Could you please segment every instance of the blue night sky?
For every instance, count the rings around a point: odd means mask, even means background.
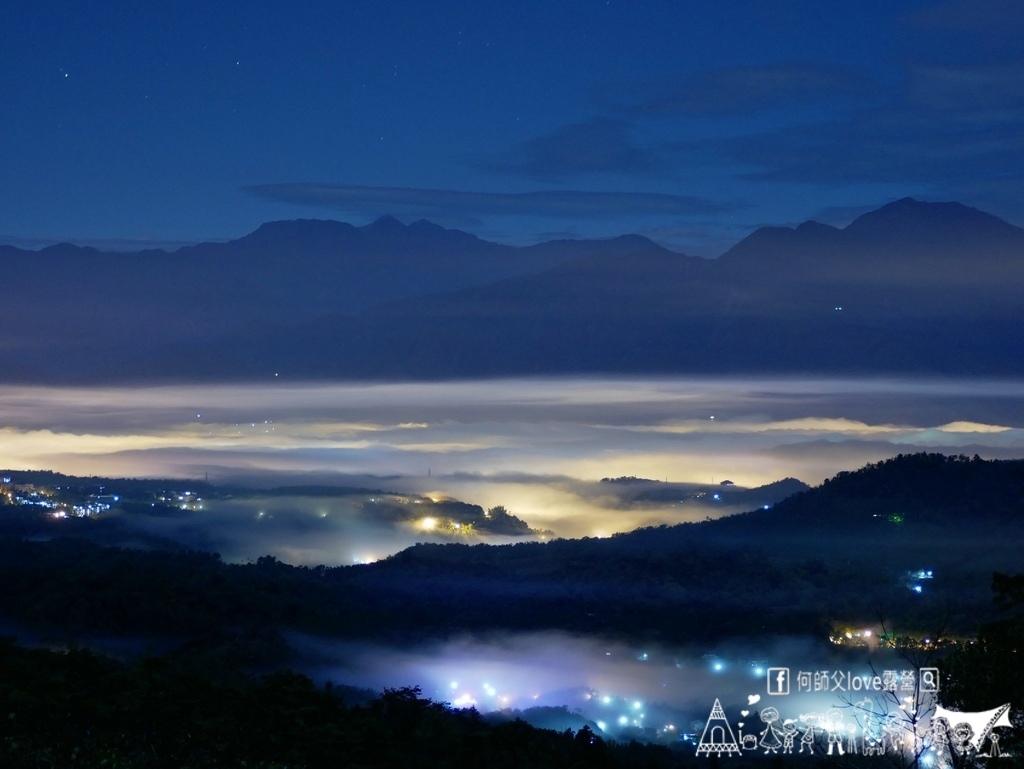
[[[811,218],[842,225],[859,213],[903,196],[964,202],[1024,225],[1024,57],[1024,5],[1014,0],[825,2],[821,0],[625,2],[400,2],[35,2],[12,0],[0,11],[0,241],[35,247],[61,239],[97,244],[141,245],[239,237],[272,218],[335,218],[362,224],[388,212],[407,222],[423,218],[503,242],[640,232],[678,250],[714,256],[761,224],[793,224]]]

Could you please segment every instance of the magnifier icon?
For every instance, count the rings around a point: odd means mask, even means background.
[[[938,672],[936,668],[927,668],[921,670],[920,677],[920,688],[922,692],[937,692],[939,687]]]

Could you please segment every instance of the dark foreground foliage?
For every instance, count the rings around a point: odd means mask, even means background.
[[[79,648],[60,652],[18,647],[10,639],[0,639],[0,766],[9,769],[49,767],[99,769],[334,769],[342,767],[485,767],[497,769],[633,769],[783,767],[875,767],[906,769],[905,765],[882,758],[844,758],[789,756],[695,757],[692,745],[677,748],[636,743],[620,744],[603,740],[586,727],[560,732],[535,728],[521,721],[488,722],[475,711],[461,711],[420,697],[418,688],[391,689],[365,704],[351,705],[329,684],[321,688],[305,677],[287,670],[260,677],[205,672],[169,657],[144,658],[127,665]],[[983,692],[988,706],[1010,692],[993,675],[1005,669],[1005,653],[1014,646],[1002,633],[1019,631],[1018,618],[987,629],[983,639],[994,645],[975,655],[957,654],[955,659],[999,689]],[[1018,741],[1006,740],[1015,749],[998,760],[1002,769],[1019,768]],[[957,769],[980,769],[981,764],[969,760]],[[1019,589],[1022,577],[1008,578]],[[1007,578],[999,578],[999,591]]]
[[[21,648],[6,640],[0,644],[0,765],[14,769],[37,767],[212,769],[216,767],[304,768],[369,767],[559,767],[674,767],[690,757],[660,746],[606,743],[588,730],[557,732],[539,729],[519,721],[491,725],[474,711],[458,711],[419,697],[417,689],[389,690],[368,705],[350,707],[330,688],[317,688],[308,678],[287,671],[259,678],[213,676],[183,669],[168,659],[148,658],[128,666],[80,649],[61,653]]]
[[[997,765],[1003,769],[1009,769],[1011,764],[1016,767],[1024,766],[1024,710],[1021,706],[1024,692],[1024,574],[1010,576],[996,573],[993,577],[992,587],[1000,615],[998,619],[982,626],[976,642],[960,649],[944,663],[943,698],[946,705],[960,711],[982,711],[1007,703],[1012,704],[1009,716],[1014,729],[1001,732],[1000,746],[1004,753]]]

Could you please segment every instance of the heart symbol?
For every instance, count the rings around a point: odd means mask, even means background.
[[[738,725],[741,730],[744,725],[744,722],[738,722]]]
[[[748,704],[753,705],[760,701],[761,697],[755,694],[756,695],[748,695]]]
[[[746,710],[742,710],[740,714],[744,717],[748,716],[750,711]]]

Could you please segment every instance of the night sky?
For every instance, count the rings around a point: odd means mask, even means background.
[[[423,218],[503,242],[641,232],[675,249],[713,257],[760,224],[793,224],[812,218],[840,225],[892,199],[958,200],[1024,225],[1024,60],[1021,55],[1024,5],[1015,0],[823,2],[819,0],[640,2],[278,2],[13,2],[0,7],[0,241],[34,247],[61,240],[124,247],[240,237],[268,219],[335,218],[362,224],[388,212],[407,222]]]

